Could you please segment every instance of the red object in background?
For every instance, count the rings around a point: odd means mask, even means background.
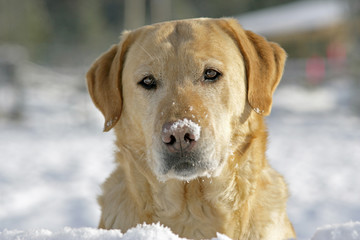
[[[327,50],[327,56],[330,66],[336,70],[343,70],[344,67],[346,62],[347,56],[347,52],[346,48],[343,43],[342,43],[338,41],[334,41],[328,45]]]
[[[316,85],[320,83],[324,80],[325,76],[325,60],[321,57],[315,55],[306,60],[306,75],[308,82],[314,85]]]

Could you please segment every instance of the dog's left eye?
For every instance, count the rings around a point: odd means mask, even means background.
[[[222,74],[217,71],[213,69],[206,69],[204,72],[204,79],[205,81],[209,81],[212,82],[217,80],[221,75]]]
[[[152,75],[148,76],[147,76],[142,79],[138,84],[142,86],[144,88],[148,90],[152,89],[156,89],[157,85],[156,80]]]

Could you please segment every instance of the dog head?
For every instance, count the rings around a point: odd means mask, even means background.
[[[148,26],[123,34],[121,42],[96,60],[87,74],[88,89],[93,101],[106,118],[104,130],[108,131],[116,125],[119,143],[137,152],[141,152],[148,165],[159,179],[165,180],[172,178],[187,180],[203,176],[213,176],[219,173],[233,150],[235,136],[247,136],[249,129],[249,118],[254,115],[268,115],[271,110],[273,93],[281,78],[286,56],[284,50],[274,43],[268,42],[264,38],[249,31],[244,31],[235,19],[194,19],[162,23]]]

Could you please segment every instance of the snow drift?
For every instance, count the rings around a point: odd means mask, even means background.
[[[349,223],[334,225],[328,225],[324,227],[318,229],[312,238],[312,240],[356,240],[360,239],[360,222],[349,222]]]
[[[98,239],[107,240],[154,240],[164,239],[169,240],[185,240],[185,238],[181,238],[177,235],[173,233],[170,229],[161,225],[159,223],[155,224],[149,225],[144,224],[128,230],[124,235],[118,230],[107,230],[91,228],[71,228],[67,227],[60,231],[54,232],[47,230],[42,229],[42,230],[25,231],[15,230],[5,230],[2,232],[0,232],[0,239],[3,240],[73,240],[94,240]],[[216,238],[211,239],[213,240],[231,240],[224,235],[218,233]]]
[[[65,227],[62,231],[53,232],[45,229],[28,231],[14,230],[5,230],[0,233],[0,240],[77,240],[93,240],[97,239],[108,240],[157,240],[161,239],[174,240],[185,240],[185,238],[181,238],[175,234],[168,228],[157,223],[151,225],[143,224],[129,230],[123,235],[119,230],[107,230],[91,228],[75,228]],[[329,225],[318,229],[311,240],[356,240],[360,239],[360,222],[350,222],[345,224],[333,225]],[[216,238],[211,239],[213,240],[231,240],[227,236],[218,233]]]

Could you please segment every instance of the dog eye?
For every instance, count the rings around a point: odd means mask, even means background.
[[[206,81],[210,81],[212,82],[217,80],[221,75],[222,74],[217,71],[213,69],[206,69],[204,72],[204,80]]]
[[[142,86],[144,88],[148,90],[155,89],[156,89],[157,85],[155,78],[151,75],[149,76],[147,76],[142,79],[138,84]]]

